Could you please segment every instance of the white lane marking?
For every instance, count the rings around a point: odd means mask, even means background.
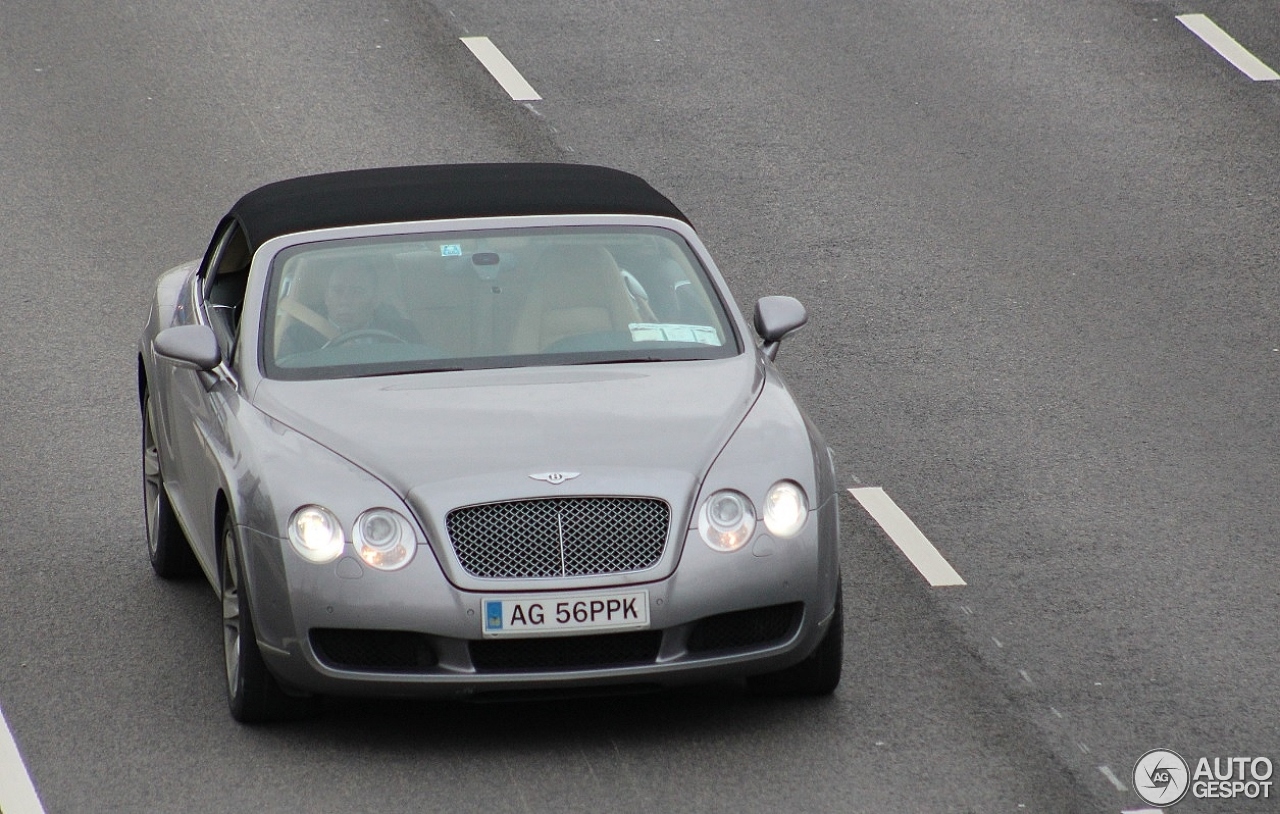
[[[1164,814],[1164,809],[1148,808],[1143,809],[1129,810],[1123,810],[1120,814]]]
[[[880,487],[861,487],[848,489],[853,496],[903,552],[932,586],[962,586],[967,584],[910,519]]]
[[[1273,81],[1280,80],[1280,75],[1243,47],[1205,14],[1180,14],[1175,18],[1224,58],[1254,81]]]
[[[8,725],[0,710],[0,810],[7,814],[45,814],[44,809],[39,799]]]
[[[485,36],[460,37],[460,39],[493,77],[504,89],[514,101],[537,101],[542,99],[501,51]]]
[[[1117,790],[1123,792],[1128,790],[1127,786],[1118,778],[1108,766],[1100,764],[1097,768],[1113,785]]]

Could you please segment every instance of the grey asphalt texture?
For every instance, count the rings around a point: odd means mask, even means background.
[[[1190,35],[1172,15],[1204,11],[1280,68],[1277,3],[1081,2],[600,2],[415,2],[32,3],[0,1],[0,704],[48,812],[364,811],[1113,812],[1142,807],[1098,768],[1130,785],[1134,761],[1157,746],[1189,756],[1280,756],[1278,529],[1280,374],[1280,83],[1251,83]],[[830,700],[770,702],[722,685],[657,696],[489,705],[330,702],[315,719],[260,729],[236,726],[224,708],[218,605],[208,585],[155,580],[143,543],[134,347],[156,274],[202,252],[217,220],[243,191],[286,176],[352,167],[473,160],[567,160],[613,165],[644,175],[691,215],[745,308],[763,294],[792,294],[810,306],[810,327],[783,345],[778,363],[834,450],[844,484],[883,486],[969,582],[964,588],[931,589],[851,499],[842,506],[847,610],[845,682]],[[489,35],[545,99],[512,103],[456,38]],[[1178,812],[1272,812],[1274,801],[1184,801]]]

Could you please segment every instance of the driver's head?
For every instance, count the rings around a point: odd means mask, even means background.
[[[372,271],[362,260],[345,260],[331,272],[325,291],[325,303],[330,321],[344,331],[350,331],[367,326],[373,317],[376,306],[376,281]]]

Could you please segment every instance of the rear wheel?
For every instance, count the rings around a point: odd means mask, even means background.
[[[257,723],[295,717],[305,713],[308,708],[307,700],[286,695],[267,668],[258,645],[244,580],[240,547],[234,524],[229,516],[223,520],[219,562],[219,589],[222,607],[227,696],[232,718],[243,723]]]
[[[804,660],[795,665],[776,672],[751,677],[747,679],[748,686],[753,692],[766,695],[790,695],[821,696],[831,694],[837,687],[841,678],[843,659],[843,616],[842,583],[838,583],[833,617],[823,638],[813,653]]]
[[[150,562],[155,573],[164,579],[175,579],[193,576],[199,572],[198,564],[173,510],[165,490],[160,460],[158,436],[156,432],[155,408],[149,392],[143,391],[142,424],[143,491],[146,531]]]

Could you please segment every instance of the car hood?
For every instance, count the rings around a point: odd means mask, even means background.
[[[556,477],[541,481],[529,476],[553,473],[584,475],[569,488],[575,493],[652,494],[683,504],[758,396],[764,379],[752,354],[744,354],[730,359],[464,371],[320,381],[263,381],[252,396],[256,406],[275,419],[369,471],[407,499],[416,490],[451,494],[453,505],[556,493]],[[633,489],[666,481],[684,495],[665,495]]]

